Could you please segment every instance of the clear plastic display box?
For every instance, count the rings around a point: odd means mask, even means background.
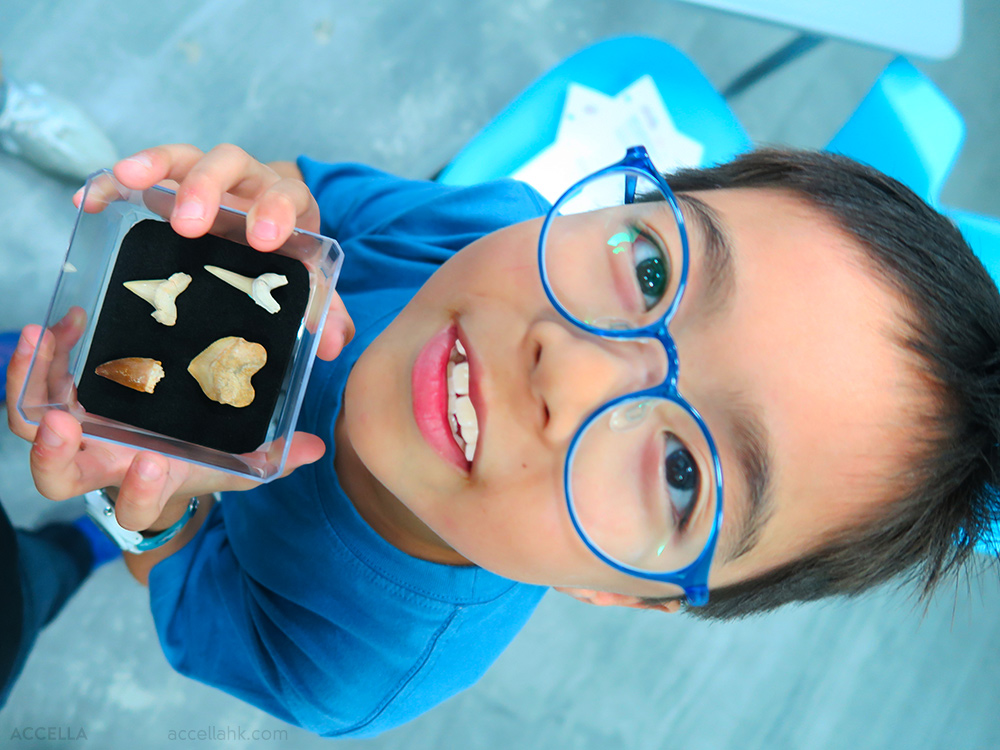
[[[106,169],[88,179],[68,250],[44,324],[51,345],[37,347],[17,407],[26,420],[36,425],[51,408],[69,412],[80,421],[85,436],[151,451],[265,482],[281,474],[344,254],[335,240],[297,229],[282,248],[270,253],[256,251],[246,243],[246,213],[223,206],[209,235],[191,240],[174,233],[168,222],[174,204],[175,192],[159,186],[143,191],[127,190]],[[256,395],[248,406],[236,407],[211,400],[187,369],[191,360],[216,340],[233,335],[264,346],[268,361],[250,380]],[[153,318],[154,306],[122,285],[127,281],[166,279],[179,271],[193,277],[187,288],[176,297],[176,324],[168,327]],[[145,357],[161,362],[164,375],[150,394],[96,375],[95,367],[113,359]],[[203,269],[208,264],[251,278],[267,273],[283,274],[289,282],[270,291],[280,310],[272,314],[246,294]]]

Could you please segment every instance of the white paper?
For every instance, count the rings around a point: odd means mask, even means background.
[[[656,168],[665,173],[682,166],[698,166],[704,152],[703,144],[677,130],[651,77],[647,75],[640,78],[613,97],[575,83],[570,84],[555,141],[518,169],[512,176],[529,184],[552,203],[573,184],[597,170],[621,160],[627,148],[634,145],[645,145]]]

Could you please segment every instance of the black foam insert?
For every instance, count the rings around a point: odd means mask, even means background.
[[[138,223],[124,236],[107,291],[78,388],[79,403],[89,412],[209,448],[237,454],[255,451],[262,444],[290,361],[297,332],[309,298],[309,272],[297,259],[261,251],[211,234],[191,240],[176,234],[166,222],[149,219]],[[268,362],[251,379],[256,394],[253,403],[241,409],[210,400],[187,370],[190,361],[214,341],[227,336],[239,336],[265,346]],[[167,327],[152,319],[153,306],[122,286],[125,281],[167,278],[177,271],[191,275],[191,284],[177,297],[177,323]],[[152,394],[136,391],[94,374],[97,365],[123,357],[148,357],[161,361],[165,374]],[[271,315],[248,296],[204,270],[203,265],[215,265],[249,277],[271,272],[286,275],[288,284],[271,291],[281,310]]]

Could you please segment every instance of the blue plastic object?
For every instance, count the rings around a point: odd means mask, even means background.
[[[10,332],[0,332],[0,405],[6,400],[6,378],[7,366],[15,350],[19,337],[19,333],[15,331]]]
[[[930,80],[903,58],[897,58],[883,72],[847,122],[828,144],[827,150],[845,155],[870,165],[904,183],[933,206],[938,206],[941,189],[952,168],[964,141],[965,127],[961,115]]]
[[[679,360],[675,343],[668,329],[668,323],[679,306],[687,283],[689,264],[689,248],[684,216],[674,195],[653,164],[643,145],[629,148],[623,160],[581,180],[551,207],[540,229],[538,259],[543,289],[554,308],[576,327],[604,338],[623,340],[645,339],[660,341],[668,364],[664,381],[658,385],[616,397],[593,412],[579,427],[570,444],[564,468],[564,487],[569,515],[578,535],[591,552],[609,566],[621,572],[644,579],[671,583],[683,587],[688,604],[702,607],[709,599],[708,578],[723,517],[723,478],[721,460],[714,440],[702,417],[678,391]],[[682,568],[668,572],[656,572],[624,562],[607,553],[591,538],[578,514],[573,498],[571,475],[577,450],[588,427],[623,404],[645,399],[667,401],[686,413],[702,433],[713,462],[712,478],[716,498],[713,519],[705,544],[696,559]],[[626,205],[635,202],[637,178],[645,178],[658,185],[676,220],[681,242],[680,274],[673,300],[658,319],[641,327],[603,328],[580,319],[561,302],[551,286],[546,259],[546,246],[553,219],[559,215],[565,199],[570,198],[584,185],[610,174],[619,174],[626,192],[623,198]]]
[[[956,223],[967,241],[995,282],[1000,286],[1000,219],[952,209],[944,210]],[[1000,555],[1000,527],[994,527],[980,543],[977,548],[982,552],[993,555]]]
[[[688,57],[664,41],[638,36],[628,36],[598,42],[573,55],[539,78],[480,132],[469,143],[437,177],[441,183],[456,185],[467,185],[508,176],[554,141],[569,83],[575,82],[613,96],[645,74],[652,77],[674,122],[680,131],[704,144],[704,152],[700,166],[726,161],[751,147],[751,141],[724,100]]]
[[[965,238],[994,280],[1000,286],[1000,219],[953,209],[946,209],[946,213],[958,226]]]

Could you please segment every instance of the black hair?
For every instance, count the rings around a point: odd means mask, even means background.
[[[875,514],[826,539],[820,547],[800,558],[745,581],[713,589],[707,606],[689,608],[690,613],[709,619],[730,619],[765,612],[783,605],[838,595],[854,596],[890,580],[914,583],[925,602],[940,583],[978,557],[974,549],[1000,518],[1000,292],[955,225],[901,183],[865,165],[832,153],[792,150],[761,149],[708,169],[686,169],[665,177],[674,192],[767,188],[790,192],[822,212],[859,244],[870,268],[903,301],[906,331],[899,343],[911,354],[930,397],[915,422],[922,438],[898,475],[888,478],[895,491]],[[670,599],[646,599],[649,607]]]

